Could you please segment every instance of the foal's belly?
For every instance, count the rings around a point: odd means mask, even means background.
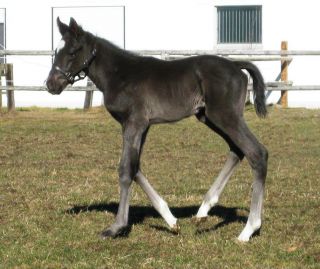
[[[157,123],[174,122],[193,115],[198,113],[200,109],[204,107],[204,103],[203,98],[200,94],[194,94],[189,96],[181,96],[178,98],[168,98],[164,100],[154,100],[150,105],[148,110],[150,114],[149,115],[149,119],[150,123]]]

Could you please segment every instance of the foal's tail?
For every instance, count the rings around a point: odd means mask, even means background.
[[[261,73],[257,67],[253,64],[249,62],[243,61],[235,61],[236,64],[242,69],[246,69],[249,73],[253,80],[253,84],[254,104],[256,112],[259,117],[264,117],[268,114],[267,113],[265,94],[265,87],[264,80]]]

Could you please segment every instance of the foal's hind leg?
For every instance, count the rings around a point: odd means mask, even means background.
[[[225,164],[214,183],[206,194],[202,203],[197,213],[196,218],[196,222],[201,222],[206,219],[208,213],[212,207],[218,203],[219,197],[228,181],[244,156],[242,152],[224,132],[216,126],[205,116],[204,111],[197,115],[197,117],[200,121],[204,123],[211,129],[221,136],[228,144],[230,148],[230,151]]]
[[[261,220],[263,201],[265,182],[267,173],[267,169],[268,153],[265,147],[257,141],[244,122],[242,122],[239,129],[240,133],[235,135],[235,139],[240,146],[243,150],[248,161],[253,171],[254,178],[252,196],[249,216],[246,225],[244,229],[237,239],[244,242],[249,241],[250,237],[254,234],[254,232],[260,229],[262,220]]]
[[[229,155],[225,164],[223,168],[214,183],[206,194],[202,203],[198,211],[196,216],[196,220],[197,222],[201,222],[203,218],[207,218],[209,210],[218,203],[219,197],[228,181],[236,168],[240,162],[239,158],[234,152],[230,151]]]
[[[249,241],[250,237],[261,227],[261,219],[264,191],[265,181],[267,173],[267,167],[268,153],[265,147],[261,144],[258,141],[248,128],[242,116],[231,114],[227,115],[227,114],[216,116],[218,115],[208,113],[208,117],[223,130],[242,151],[247,159],[253,171],[254,179],[252,197],[249,216],[245,227],[238,238],[241,241]]]

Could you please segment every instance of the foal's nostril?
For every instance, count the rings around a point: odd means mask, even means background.
[[[46,81],[46,87],[49,93],[56,95],[60,94],[67,85],[66,81],[60,78],[59,75],[53,74],[54,75],[49,75],[49,76]]]
[[[49,77],[46,82],[46,86],[49,93],[55,93],[57,89],[55,88],[57,88],[57,84],[56,83],[52,77]]]
[[[46,87],[49,92],[53,90],[53,85],[50,79],[47,79],[46,83]]]

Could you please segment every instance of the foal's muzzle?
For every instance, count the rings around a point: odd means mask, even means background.
[[[61,93],[66,87],[68,85],[68,81],[59,74],[58,74],[54,72],[53,74],[49,74],[49,76],[46,82],[46,86],[48,90],[48,92],[54,95],[57,95]]]

